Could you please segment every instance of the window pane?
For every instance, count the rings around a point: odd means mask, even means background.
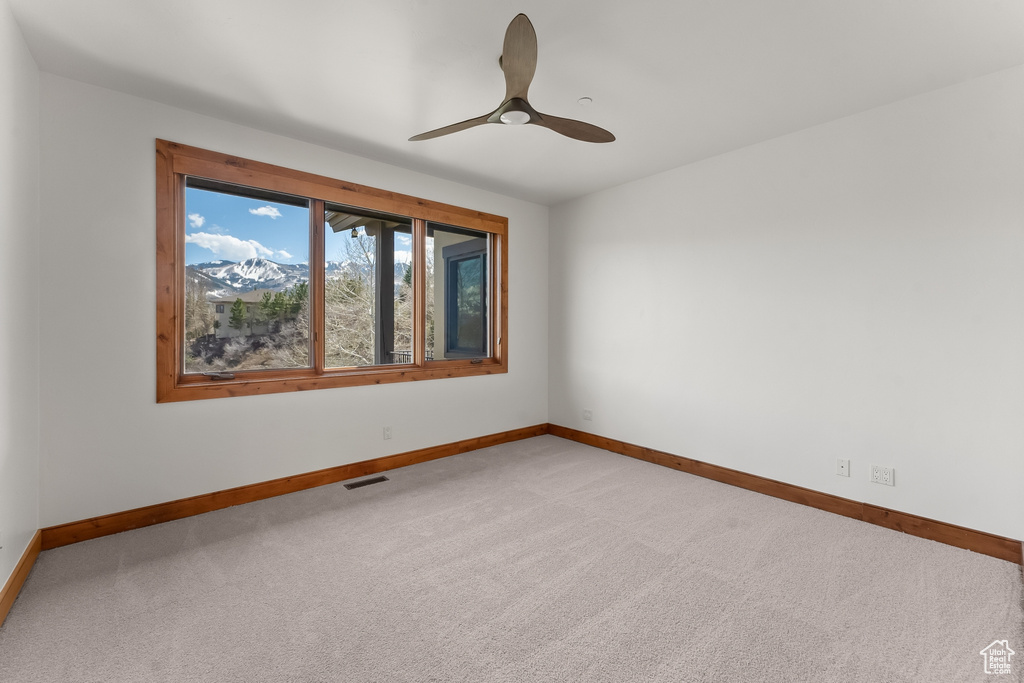
[[[411,219],[336,205],[326,205],[325,210],[325,245],[326,267],[325,292],[325,366],[330,368],[412,363],[412,324],[413,316]]]
[[[489,321],[489,290],[490,236],[483,232],[428,223],[427,230],[427,294],[426,339],[428,359],[484,358],[490,356]]]
[[[184,372],[195,373],[310,367],[309,318],[309,207],[306,199],[191,177],[186,182],[185,269],[185,321]]]

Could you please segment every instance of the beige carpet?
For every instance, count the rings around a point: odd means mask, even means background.
[[[0,634],[0,681],[17,683],[93,681],[381,681],[550,682],[563,681],[844,681],[1019,681],[1024,659],[1021,574],[1019,566],[698,478],[560,439],[546,436],[388,472],[389,482],[349,491],[339,484],[43,552]],[[1017,654],[1012,676],[986,676],[980,651],[995,639],[1007,639]]]

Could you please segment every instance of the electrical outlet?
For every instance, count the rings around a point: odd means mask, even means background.
[[[588,421],[592,421],[593,417],[593,415],[592,411],[588,409],[584,409],[582,412],[583,418],[583,420]]]
[[[894,486],[894,468],[875,465],[871,465],[871,482],[889,486]]]
[[[894,486],[894,468],[888,467],[882,467],[882,478],[881,483],[890,486]]]
[[[391,426],[383,426],[383,440],[390,440],[392,437],[392,430]]]
[[[850,477],[850,463],[849,459],[837,458],[837,475],[839,476]]]

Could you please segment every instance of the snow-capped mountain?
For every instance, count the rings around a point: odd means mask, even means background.
[[[194,266],[186,266],[187,287],[190,288],[197,286],[205,287],[207,299],[210,300],[224,297],[228,295],[228,290],[222,282],[211,277],[206,273],[198,269]]]
[[[303,281],[309,281],[308,264],[299,264],[295,265],[278,263],[257,257],[245,260],[239,263],[227,261],[216,261],[191,266],[214,280],[223,284],[227,292],[244,292],[256,289],[268,289],[278,291],[291,287]]]
[[[220,260],[187,266],[187,275],[195,281],[206,285],[208,299],[224,298],[236,294],[259,289],[282,291],[309,280],[309,271],[308,264],[282,264],[258,257],[239,262]],[[326,263],[326,278],[340,278],[344,273],[363,274],[367,267],[348,262],[331,261]],[[396,290],[405,272],[405,264],[395,263],[395,276]]]

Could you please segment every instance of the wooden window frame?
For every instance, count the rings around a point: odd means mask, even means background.
[[[156,143],[156,325],[157,403],[436,379],[497,374],[508,372],[507,308],[508,304],[508,222],[507,218],[158,139]],[[311,368],[238,371],[232,379],[217,380],[200,374],[184,374],[185,214],[185,178],[190,175],[309,198],[313,220],[310,242],[310,307],[313,324]],[[324,202],[411,217],[413,224],[413,363],[336,369],[324,369],[324,270],[311,265],[324,262]],[[427,221],[490,233],[492,247],[490,257],[490,317],[491,353],[489,358],[425,360],[426,301],[425,294],[426,225]]]

